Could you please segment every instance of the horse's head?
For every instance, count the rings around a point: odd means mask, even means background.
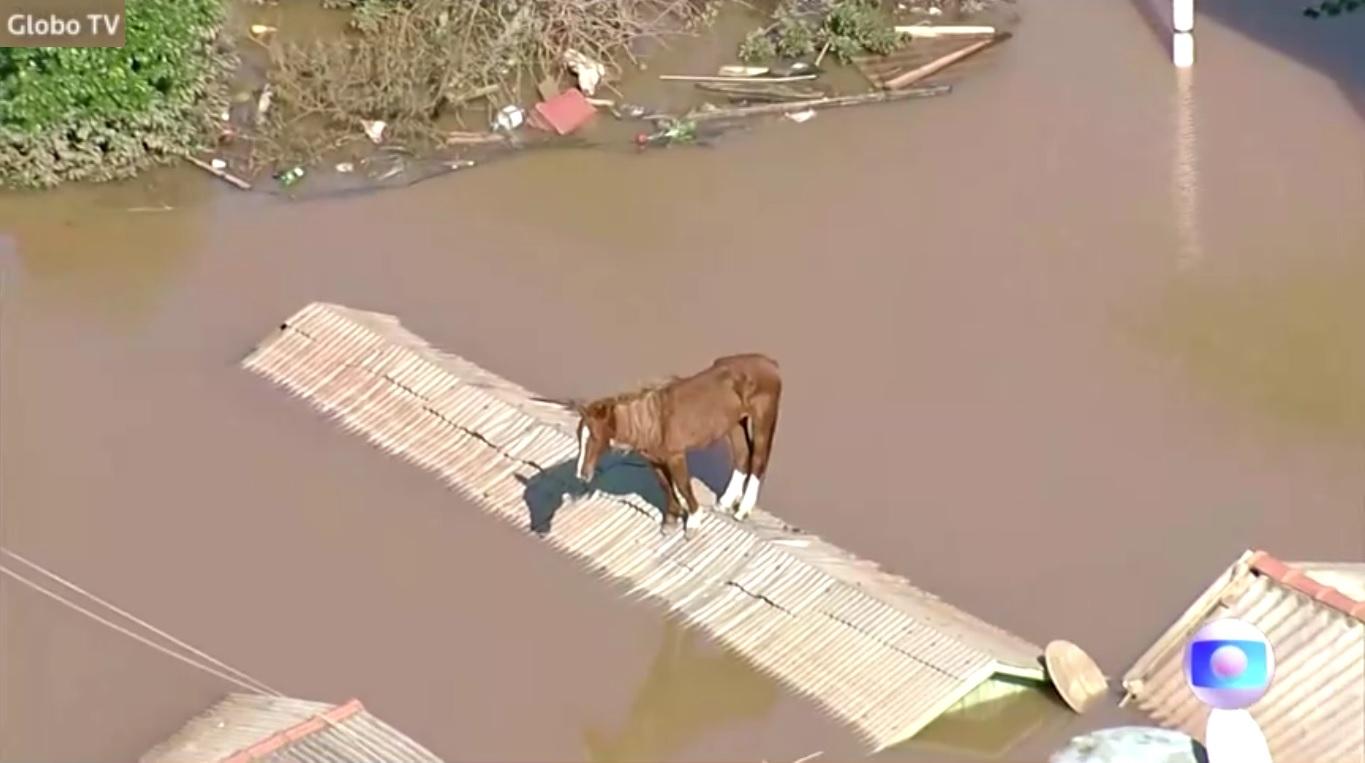
[[[614,432],[614,419],[612,407],[609,402],[600,400],[575,406],[580,418],[577,430],[579,448],[577,460],[577,477],[584,482],[590,482],[595,474],[599,458],[610,445]]]

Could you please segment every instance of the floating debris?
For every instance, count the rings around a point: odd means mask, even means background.
[[[507,136],[499,133],[485,132],[476,132],[452,131],[446,135],[446,142],[449,144],[480,144],[500,142],[507,140]]]
[[[736,77],[708,75],[659,75],[659,79],[665,81],[700,82],[716,83],[733,82]],[[752,79],[770,83],[777,83],[815,80],[819,74],[813,73],[785,76],[777,76],[757,78]]]
[[[785,114],[786,118],[798,124],[804,123],[812,119],[817,115],[814,109],[807,109],[803,111],[789,113]]]
[[[203,161],[186,153],[182,158],[199,168],[243,190],[251,190],[251,185],[246,181],[227,172],[222,168],[218,167],[211,163]]]
[[[742,78],[757,77],[768,74],[770,71],[769,67],[738,65],[724,65],[719,68],[718,75],[722,77],[733,78]]]
[[[255,121],[259,124],[266,114],[272,105],[274,92],[270,84],[267,83],[263,88],[257,100],[255,117]]]
[[[664,146],[679,143],[694,143],[698,137],[697,122],[691,119],[670,119],[662,122],[658,129],[652,133],[642,133],[636,136],[636,144],[642,147],[651,146]]]
[[[210,161],[210,166],[214,169],[219,170],[223,170],[227,168],[228,164],[226,161],[220,158],[215,158]]]
[[[624,103],[611,107],[611,113],[618,119],[640,119],[645,118],[652,113],[651,110],[643,106],[636,104]]]
[[[697,88],[705,91],[725,94],[733,100],[743,100],[773,102],[809,100],[826,97],[828,93],[817,89],[793,87],[781,84],[769,84],[760,80],[731,83],[696,83]]]
[[[386,122],[382,120],[361,120],[362,126],[364,131],[367,136],[373,143],[378,144],[382,142],[384,132],[387,126]]]
[[[897,26],[893,28],[897,33],[914,38],[935,38],[945,36],[993,36],[997,30],[992,26],[945,26],[923,25],[910,25],[908,26]]]
[[[1092,658],[1071,641],[1055,640],[1046,645],[1044,656],[1047,677],[1070,708],[1077,713],[1084,713],[1108,691],[1108,681]]]
[[[589,121],[596,112],[595,108],[589,104],[581,90],[570,89],[551,99],[538,103],[535,107],[537,127],[546,127],[561,135],[567,135],[577,130]]]
[[[576,74],[579,88],[583,94],[590,96],[594,94],[597,86],[605,76],[605,65],[587,56],[576,50],[571,49],[564,52],[564,60],[569,69]]]
[[[275,178],[282,187],[290,187],[298,183],[305,176],[306,172],[302,166],[296,166],[288,170],[282,172],[275,175]]]
[[[784,78],[797,77],[805,77],[812,78],[824,73],[817,65],[807,62],[797,61],[783,64],[776,64],[770,69],[769,73],[774,81]]]
[[[905,87],[915,83],[1000,42],[1010,39],[1011,33],[1005,32],[972,44],[913,70],[887,80],[883,85],[888,88],[893,89]]]
[[[250,32],[253,37],[263,37],[273,34],[278,31],[276,27],[263,24],[252,24],[250,27]]]
[[[521,126],[525,120],[525,111],[521,107],[514,105],[507,105],[495,115],[493,122],[493,128],[511,132]]]
[[[356,166],[351,162],[342,162],[335,165],[335,168],[338,173],[347,174],[354,172]]]
[[[887,102],[916,98],[930,97],[951,93],[951,85],[936,85],[918,88],[878,91],[853,95],[833,96],[805,101],[799,101],[727,108],[704,108],[690,115],[690,119],[697,121],[736,119],[755,116],[787,114],[812,109],[819,109]]]

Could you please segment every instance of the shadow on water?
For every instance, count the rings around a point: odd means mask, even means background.
[[[523,496],[527,506],[530,530],[539,534],[551,532],[554,517],[565,504],[594,490],[621,497],[638,496],[661,516],[666,502],[664,493],[648,464],[637,455],[621,452],[614,452],[603,455],[596,475],[589,485],[577,479],[575,461],[569,460],[550,467],[530,478],[520,478],[525,488]],[[692,476],[700,480],[711,490],[718,493],[730,471],[728,451],[723,443],[688,453],[688,466]],[[698,499],[706,509],[704,496],[698,495]]]
[[[1365,120],[1365,13],[1345,14],[1341,16],[1309,19],[1302,12],[1309,0],[1195,0],[1197,41],[1200,20],[1211,20],[1325,75],[1335,82],[1361,118]],[[1169,57],[1171,45],[1171,0],[1129,0],[1156,37]]]
[[[619,763],[627,761],[660,761],[670,759],[701,738],[709,729],[759,720],[770,714],[781,693],[776,683],[730,652],[706,646],[698,633],[676,622],[665,621],[662,643],[633,701],[624,722],[613,732],[595,726],[584,729],[583,738],[588,760],[598,763]]]
[[[1361,117],[1365,120],[1365,14],[1357,13],[1331,18],[1310,19],[1301,14],[1306,2],[1279,0],[1197,0],[1196,7],[1199,13],[1263,45],[1287,55],[1333,79]]]

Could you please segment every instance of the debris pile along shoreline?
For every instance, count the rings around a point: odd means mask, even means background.
[[[779,115],[801,124],[823,109],[948,94],[951,84],[910,87],[1011,36],[994,25],[958,23],[962,11],[864,0],[779,0],[762,34],[774,40],[772,54],[757,63],[736,39],[736,58],[749,64],[722,63],[714,73],[666,73],[653,80],[691,88],[692,99],[670,113],[626,100],[630,72],[646,70],[640,41],[655,43],[713,24],[722,4],[716,0],[615,0],[609,12],[566,9],[567,0],[536,0],[495,11],[483,0],[345,0],[355,28],[336,39],[284,43],[275,25],[253,22],[248,37],[260,44],[264,77],[243,101],[256,106],[224,128],[218,159],[191,159],[196,165],[239,188],[261,190],[260,175],[270,171],[279,192],[293,197],[354,193],[400,186],[530,148],[548,146],[592,132],[601,146],[603,130],[589,129],[604,111],[619,122],[640,121],[646,128],[633,134],[637,149],[703,143],[745,120]],[[872,90],[833,84],[842,74],[861,72]],[[926,63],[906,51],[936,53]],[[644,21],[644,7],[658,14]],[[698,132],[700,122],[716,126]]]

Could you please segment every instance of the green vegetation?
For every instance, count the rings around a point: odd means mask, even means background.
[[[738,54],[739,59],[746,63],[759,63],[775,58],[777,54],[777,48],[776,44],[766,30],[757,29],[748,33],[739,47]]]
[[[835,5],[825,22],[818,36],[819,45],[826,45],[841,60],[846,61],[864,52],[882,55],[889,54],[899,47],[901,39],[888,19],[881,13],[876,0],[847,0]]]
[[[793,59],[811,55],[816,52],[816,35],[811,26],[785,9],[779,9],[777,16],[777,53],[783,57]]]
[[[216,45],[223,12],[221,0],[126,0],[127,44],[122,48],[82,49],[72,48],[0,49],[0,186],[43,187],[71,180],[105,180],[130,176],[143,167],[166,160],[197,145],[212,131],[214,118],[227,104],[225,81],[232,59]]]
[[[1337,16],[1343,13],[1349,13],[1365,7],[1365,0],[1327,0],[1304,9],[1304,14],[1311,18],[1318,18],[1324,15],[1329,16]]]
[[[900,45],[900,39],[878,0],[841,0],[834,4],[823,18],[813,19],[796,15],[785,5],[780,6],[775,14],[775,23],[767,28],[751,31],[740,46],[738,56],[747,63],[759,63],[779,57],[793,59],[812,55],[818,50],[827,50],[845,63],[856,56],[868,53],[888,54]]]

